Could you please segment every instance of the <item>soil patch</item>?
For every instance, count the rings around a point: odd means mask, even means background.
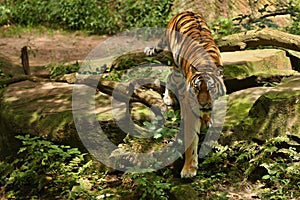
[[[67,62],[84,60],[88,53],[108,37],[106,36],[87,36],[82,34],[70,33],[63,33],[56,31],[52,33],[37,34],[35,33],[29,33],[17,36],[11,37],[0,37],[0,47],[1,49],[0,58],[4,58],[16,67],[21,65],[21,61],[20,57],[21,53],[21,48],[24,46],[28,46],[31,52],[29,56],[30,66],[33,67],[40,66],[44,66],[51,63],[63,63]]]

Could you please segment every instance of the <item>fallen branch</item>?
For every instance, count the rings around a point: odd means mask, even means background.
[[[136,79],[135,81],[131,82],[124,83],[112,81],[100,81],[97,87],[97,90],[109,95],[110,95],[119,100],[125,102],[140,102],[147,106],[148,107],[152,107],[153,111],[156,113],[160,112],[161,108],[164,108],[165,105],[162,100],[160,93],[163,89],[163,88],[164,87],[157,83],[157,80],[151,80],[153,81],[146,79]],[[150,88],[157,92],[150,91],[141,89],[141,85],[146,88]],[[146,84],[142,84],[140,83],[148,83]]]
[[[104,80],[99,81],[99,76],[91,75],[80,75],[76,83],[81,84],[88,85],[95,88],[96,90],[114,97],[118,101],[129,103],[135,102],[139,102],[150,108],[156,115],[161,115],[161,110],[166,110],[166,106],[163,102],[161,95],[164,88],[159,80],[149,79],[137,79],[131,82],[120,82]],[[149,88],[153,90],[147,90],[142,88]]]
[[[282,31],[266,28],[268,29],[254,30],[235,34],[223,37],[217,42],[219,47],[222,52],[235,51],[244,50],[247,48],[255,48],[261,46],[275,46],[279,47],[293,50],[300,51],[300,36],[291,34]]]

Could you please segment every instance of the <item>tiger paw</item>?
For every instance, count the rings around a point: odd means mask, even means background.
[[[149,47],[145,47],[144,52],[146,55],[147,56],[151,56],[155,55],[155,48],[151,46]]]
[[[174,102],[170,96],[164,96],[163,100],[164,102],[167,106],[171,106],[174,105]]]
[[[197,168],[193,167],[186,168],[184,167],[181,172],[181,174],[180,172],[181,178],[191,178],[195,176],[196,176],[197,172]]]
[[[165,95],[164,94],[163,101],[165,104],[165,105],[170,106],[174,106],[178,105],[178,102],[176,98],[172,98],[172,97],[168,95],[169,96]]]

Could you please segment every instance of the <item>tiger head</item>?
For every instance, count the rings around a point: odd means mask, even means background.
[[[189,103],[192,109],[195,114],[200,115],[201,120],[206,122],[201,124],[201,128],[202,130],[209,127],[211,125],[210,114],[212,107],[213,101],[226,94],[226,90],[222,77],[223,76],[219,73],[211,72],[199,73],[197,71],[191,79],[189,90],[190,92],[190,103]],[[196,111],[199,110],[199,113]]]
[[[218,71],[218,73],[210,72],[201,73],[203,72],[198,72],[194,74],[194,75],[191,79],[190,87],[191,91],[198,101],[200,109],[204,109],[203,110],[207,109],[211,109],[213,99],[214,100],[215,100],[221,96],[225,96],[226,90],[222,77]]]

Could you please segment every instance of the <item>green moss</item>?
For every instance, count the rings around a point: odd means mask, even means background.
[[[234,64],[225,66],[224,73],[225,77],[228,76],[234,78],[236,78],[241,79],[251,75],[253,70],[252,69],[248,67],[246,63],[242,63],[244,64]]]
[[[100,121],[108,121],[113,120],[113,116],[111,112],[112,111],[106,111],[108,112],[103,112],[99,114],[97,114],[97,120]]]
[[[226,65],[224,69],[224,73],[225,77],[228,76],[232,78],[242,79],[253,75],[264,77],[268,77],[278,75],[294,75],[295,73],[294,71],[290,70],[288,70],[288,64],[285,63],[285,57],[279,55],[283,53],[282,52],[278,52],[279,56],[273,56],[265,60],[242,62],[240,63]],[[274,58],[278,64],[283,66],[277,66],[273,63],[272,62]],[[282,60],[278,61],[278,60],[282,58]]]
[[[264,141],[264,140],[280,136],[284,136],[288,134],[296,134],[300,138],[299,126],[300,128],[300,106],[298,102],[300,98],[300,91],[295,91],[291,92],[287,91],[271,91],[261,96],[253,106],[249,112],[249,120],[253,124],[247,124],[243,123],[239,126],[244,126],[247,134],[254,138]]]
[[[176,198],[174,199],[181,200],[193,200],[198,199],[197,191],[195,191],[193,187],[191,185],[185,184],[181,184],[183,185],[178,185],[171,188],[171,194]]]
[[[228,111],[227,109],[226,117],[225,126],[230,127],[232,127],[236,125],[246,118],[250,109],[253,104],[253,101],[246,97],[242,98],[233,99],[228,106]]]

